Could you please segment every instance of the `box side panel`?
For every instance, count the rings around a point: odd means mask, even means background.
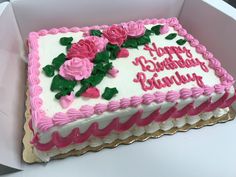
[[[236,21],[231,17],[213,6],[202,1],[189,0],[184,3],[182,11],[179,17],[180,21],[187,30],[197,38],[213,53],[216,58],[220,60],[224,67],[235,77],[236,76],[235,63],[236,54],[235,56],[236,37],[235,35],[236,27]]]
[[[0,37],[1,41],[0,46],[0,99],[1,97],[0,106],[0,160],[0,164],[14,168],[21,168],[21,148],[22,130],[24,106],[25,76],[25,64],[22,59],[22,42],[18,27],[15,20],[14,15],[11,5],[12,4],[8,4],[6,8],[3,12],[0,17]]]
[[[113,1],[107,0],[99,1],[97,0],[93,1],[79,0],[81,1],[71,0],[67,1],[47,0],[36,1],[24,0],[12,0],[14,11],[24,40],[27,36],[30,31],[37,31],[46,28],[46,29],[64,27],[62,26],[69,27],[78,26],[80,27],[93,25],[110,24],[123,22],[133,20],[149,18],[166,18],[174,16],[178,16],[182,6],[184,0],[175,0],[169,1],[161,0],[157,1],[153,0],[138,1],[134,0],[124,1]]]

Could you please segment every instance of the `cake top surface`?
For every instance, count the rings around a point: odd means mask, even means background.
[[[202,95],[210,95],[214,92],[221,93],[232,86],[233,82],[233,78],[222,68],[218,60],[202,45],[180,25],[176,18],[165,19],[141,20],[142,21],[123,23],[118,25],[106,26],[108,25],[80,28],[73,28],[69,29],[65,28],[46,30],[42,30],[36,33],[31,33],[29,37],[29,46],[30,50],[29,59],[29,83],[31,99],[31,107],[36,110],[42,110],[37,112],[37,120],[43,117],[64,120],[63,123],[73,121],[68,115],[76,115],[77,119],[80,118],[88,117],[94,114],[100,114],[105,111],[115,111],[121,108],[135,107],[141,104],[149,104],[152,102],[175,102],[180,99],[185,99],[189,97],[198,97]]]

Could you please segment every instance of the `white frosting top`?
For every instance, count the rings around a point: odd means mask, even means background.
[[[96,86],[100,91],[100,94],[102,94],[106,87],[116,87],[119,92],[112,100],[119,100],[122,98],[128,98],[134,96],[141,96],[147,93],[153,93],[157,91],[166,92],[173,90],[178,91],[183,88],[199,87],[196,82],[189,82],[185,84],[178,85],[174,84],[170,87],[166,87],[159,90],[154,88],[154,89],[150,91],[146,91],[142,90],[140,83],[133,82],[133,79],[136,78],[136,74],[142,70],[140,66],[136,66],[132,63],[135,59],[137,57],[143,56],[147,59],[151,60],[154,58],[150,56],[149,51],[143,50],[144,46],[139,46],[138,49],[128,49],[129,53],[129,57],[125,58],[118,58],[112,61],[114,67],[119,70],[118,76],[114,78],[107,76],[103,79],[101,83]],[[83,105],[94,105],[98,103],[107,103],[108,101],[100,97],[94,99],[82,97],[75,98],[74,102],[67,109],[63,109],[59,103],[59,101],[54,97],[56,93],[50,90],[52,79],[45,76],[43,72],[41,72],[39,77],[40,79],[40,83],[39,85],[43,88],[43,92],[40,94],[40,98],[43,100],[43,104],[42,108],[48,116],[52,117],[55,113],[60,112],[66,112],[69,108],[74,108],[78,109]],[[44,36],[40,36],[38,42],[39,46],[40,70],[46,65],[51,64],[52,60],[56,57],[61,53],[66,54],[65,46],[63,46],[59,43],[60,37],[73,37],[73,42],[77,42],[81,39],[83,39],[83,32],[79,32],[75,33],[68,32],[68,33],[49,34]],[[202,70],[200,66],[188,68],[179,68],[175,70],[165,70],[158,73],[157,79],[160,79],[166,76],[174,75],[176,71],[183,75],[196,73],[198,75],[203,77],[202,81],[203,81],[205,85],[212,86],[220,83],[219,78],[215,75],[214,70],[208,67],[209,71],[208,74]],[[171,28],[167,34],[159,35],[150,35],[151,42],[156,42],[157,47],[174,46],[178,47],[179,45],[175,43],[178,39],[182,39],[184,37],[178,36],[172,40],[166,40],[165,38],[168,34],[173,33],[177,33],[172,27],[168,27]],[[205,62],[205,65],[208,66],[208,60],[203,59],[202,55],[196,52],[195,48],[190,46],[187,41],[183,46],[189,49],[194,58],[198,58],[201,62]],[[160,62],[169,56],[165,55],[159,58],[156,54],[157,60],[152,60]],[[154,74],[150,72],[145,72],[147,78],[151,78]],[[185,59],[190,58],[184,53],[180,55]],[[75,92],[79,90],[80,85],[77,85],[74,90]],[[178,60],[177,55],[173,54],[173,60]],[[145,25],[146,28],[149,29],[155,25]]]

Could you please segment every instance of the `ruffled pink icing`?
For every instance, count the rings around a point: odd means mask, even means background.
[[[64,109],[69,107],[73,101],[75,97],[74,96],[73,94],[69,94],[71,95],[62,96],[59,101],[60,104],[63,109],[64,107]]]
[[[121,48],[117,55],[117,58],[125,58],[129,56],[129,51],[125,48]]]
[[[193,47],[195,47],[199,45],[199,41],[196,39],[194,39],[190,41],[190,45]]]
[[[182,99],[186,99],[192,96],[192,92],[191,89],[184,88],[180,90],[180,98]]]
[[[84,118],[84,116],[82,112],[76,109],[72,108],[73,109],[69,109],[67,112],[68,117],[71,121],[79,119]]]
[[[108,40],[107,39],[103,37],[92,36],[88,36],[84,38],[88,40],[89,40],[93,42],[94,42],[95,46],[96,46],[97,52],[100,52],[104,50],[108,42]]]
[[[147,105],[153,102],[155,98],[156,97],[152,94],[144,94],[143,97],[143,104],[147,104]]]
[[[166,96],[166,100],[170,102],[175,102],[178,98],[179,100],[180,95],[179,92],[175,91],[168,91]]]
[[[163,25],[160,29],[160,34],[165,34],[169,32],[169,26],[167,25]]]
[[[130,104],[130,99],[126,98],[122,98],[120,101],[120,105],[122,109],[124,109],[130,106],[131,102]]]
[[[203,56],[205,59],[209,59],[208,60],[213,58],[213,54],[211,52],[205,51],[207,52],[203,53]]]
[[[196,47],[196,51],[199,53],[204,54],[202,53],[206,52],[206,47],[200,44],[197,46]]]
[[[204,86],[204,93],[203,94],[207,96],[211,95],[214,91],[214,87],[206,86]]]
[[[99,103],[95,105],[94,110],[96,114],[101,114],[107,110],[107,105],[105,104]]]
[[[213,87],[215,88],[215,92],[219,94],[224,93],[225,89],[225,86],[221,84],[217,84]]]
[[[93,116],[94,110],[93,106],[86,105],[82,105],[84,106],[81,106],[80,111],[83,113],[84,117],[90,117],[92,114]]]
[[[59,74],[66,79],[71,80],[75,80],[80,81],[80,80],[88,78],[91,74],[93,69],[93,63],[91,63],[89,59],[84,58],[84,59],[77,58],[73,58],[70,60],[65,61],[65,63],[61,66],[59,70]]]
[[[120,107],[120,102],[118,101],[111,101],[110,103],[109,101],[108,107],[108,111],[112,111],[110,112],[118,110]]]
[[[179,29],[178,32],[178,33],[180,36],[184,36],[188,33],[187,32],[186,30],[182,28],[183,29]]]
[[[138,96],[132,96],[130,101],[130,105],[133,107],[136,107],[142,103],[142,98]]]
[[[166,94],[162,92],[156,92],[155,94],[154,92],[155,100],[157,103],[161,103],[161,102],[165,101],[166,98]]]
[[[139,23],[131,21],[132,22],[130,22],[123,24],[123,28],[127,31],[127,35],[131,37],[138,37],[142,36],[145,32],[146,29],[145,28],[143,24],[144,23]]]
[[[194,87],[190,90],[192,90],[192,95],[195,99],[196,98],[202,95],[204,91],[204,89],[198,87]]]
[[[114,67],[112,67],[108,72],[109,75],[115,78],[119,72],[119,70]]]

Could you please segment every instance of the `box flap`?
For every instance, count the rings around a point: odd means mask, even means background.
[[[5,167],[10,167],[13,169],[21,169],[21,146],[24,112],[25,78],[25,64],[22,59],[22,48],[23,44],[15,19],[11,4],[8,3],[5,8],[0,17],[0,22],[1,26],[0,31],[0,37],[1,41],[0,46],[0,99],[1,97],[0,106],[0,161],[0,174],[13,171]]]

